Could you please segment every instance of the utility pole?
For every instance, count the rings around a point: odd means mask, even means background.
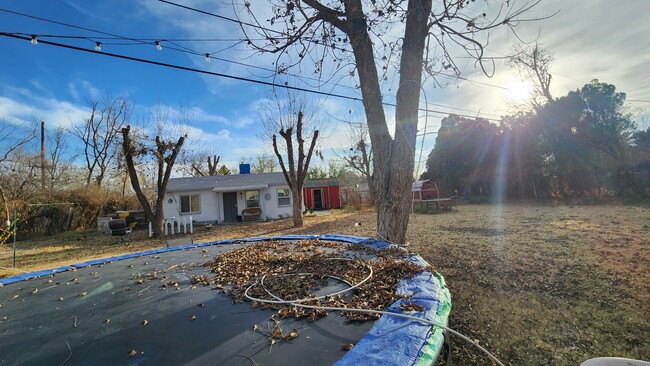
[[[45,122],[41,120],[41,144],[40,159],[41,167],[40,165],[41,173],[41,187],[42,191],[45,191],[46,187],[46,173],[45,169],[46,165],[45,158]]]
[[[17,268],[16,267],[16,237],[17,225],[16,214],[16,210],[14,210],[13,215],[13,269]]]

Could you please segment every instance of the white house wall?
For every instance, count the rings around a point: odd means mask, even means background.
[[[188,191],[186,192],[168,192],[165,197],[164,212],[164,217],[167,219],[193,216],[192,219],[197,222],[222,222],[222,211],[219,210],[220,206],[220,198],[217,193],[210,191]],[[200,212],[194,213],[180,214],[180,197],[187,195],[195,195],[200,194]],[[170,203],[170,199],[173,201]]]
[[[273,186],[268,188],[260,190],[260,204],[262,211],[261,218],[264,220],[284,218],[293,216],[292,203],[290,198],[290,204],[286,206],[278,206],[277,188],[284,188],[288,189],[288,186]],[[245,207],[245,202],[243,202],[241,207]],[[267,199],[267,194],[269,195],[269,199]]]
[[[185,217],[192,216],[192,219],[197,222],[215,222],[222,223],[224,215],[223,206],[223,193],[210,190],[202,191],[168,192],[165,197],[164,208],[164,215],[166,219]],[[292,216],[292,198],[290,198],[290,204],[286,206],[278,206],[277,188],[288,188],[288,186],[272,186],[264,189],[260,189],[260,208],[262,209],[261,220],[270,220],[284,218]],[[180,215],[180,197],[186,195],[195,195],[200,194],[200,212]],[[241,215],[242,210],[246,208],[246,203],[244,191],[237,191],[237,199],[238,215]],[[171,198],[172,202],[168,202]]]

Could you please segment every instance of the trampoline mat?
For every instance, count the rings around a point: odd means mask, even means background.
[[[34,365],[39,364],[62,365],[179,365],[183,364],[242,365],[331,365],[346,354],[341,346],[357,342],[373,327],[374,321],[350,322],[336,312],[314,322],[284,318],[278,324],[284,331],[298,330],[298,337],[273,344],[264,331],[273,327],[275,322],[268,320],[276,311],[252,308],[250,303],[233,304],[232,299],[212,286],[192,285],[190,277],[209,274],[209,269],[200,265],[220,254],[252,243],[241,243],[198,247],[122,260],[13,283],[0,287],[0,365]],[[166,277],[171,285],[161,287],[161,280],[150,280],[151,273]]]

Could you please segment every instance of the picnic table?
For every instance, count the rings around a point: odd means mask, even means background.
[[[451,211],[452,207],[452,198],[436,198],[438,199],[424,200],[416,200],[413,202],[418,204],[421,208],[425,207],[429,207],[434,208],[437,210],[447,211]]]
[[[433,200],[436,206],[436,209],[446,211],[451,211],[452,205],[452,199],[450,198],[439,198]]]

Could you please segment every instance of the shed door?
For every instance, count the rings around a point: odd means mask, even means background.
[[[227,192],[223,194],[224,221],[225,222],[236,222],[237,220],[238,207],[237,206],[237,192]]]
[[[315,189],[314,191],[313,189],[314,201],[314,209],[323,209],[322,190],[320,189]]]

